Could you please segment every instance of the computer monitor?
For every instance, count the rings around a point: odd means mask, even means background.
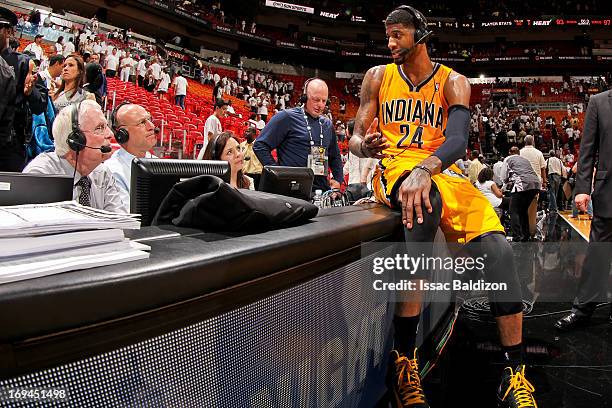
[[[26,173],[0,172],[0,205],[5,206],[27,204],[40,204],[65,201],[71,201],[73,198],[73,178],[65,175],[46,175]]]
[[[312,187],[314,179],[314,173],[312,169],[304,167],[268,166],[264,166],[259,186],[259,191],[273,193],[298,198],[305,200],[310,201],[311,197]]]
[[[224,161],[192,160],[160,159],[137,158],[132,161],[130,195],[130,213],[141,214],[141,226],[150,225],[160,205],[168,193],[177,182],[199,175],[212,175],[217,176],[229,183],[230,171],[229,163]]]

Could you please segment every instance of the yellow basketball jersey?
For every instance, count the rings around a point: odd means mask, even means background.
[[[426,157],[432,154],[445,140],[444,132],[446,128],[448,112],[448,104],[442,92],[452,69],[434,62],[434,68],[430,76],[415,86],[403,71],[401,65],[387,64],[379,93],[379,128],[391,146],[383,152],[391,158],[416,156]]]

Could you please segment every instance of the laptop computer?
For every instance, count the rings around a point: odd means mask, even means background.
[[[62,175],[50,175],[30,174],[6,172],[0,172],[0,205],[5,206],[27,204],[39,204],[66,201],[71,201],[73,197],[73,177]]]

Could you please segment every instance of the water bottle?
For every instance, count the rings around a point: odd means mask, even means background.
[[[315,194],[313,200],[313,204],[317,206],[318,208],[322,208],[322,191],[321,189],[317,189],[316,191],[315,189]]]

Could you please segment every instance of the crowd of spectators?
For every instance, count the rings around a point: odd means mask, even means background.
[[[40,65],[48,77],[49,94],[58,112],[64,107],[85,99],[94,99],[105,107],[105,81],[90,75],[92,65],[99,64],[102,77],[118,77],[125,82],[133,82],[149,91],[163,96],[173,85],[176,104],[184,108],[189,86],[181,71],[182,61],[165,60],[157,54],[155,46],[135,40],[131,29],[117,30],[104,34],[98,32],[98,25],[95,18],[83,27],[74,27],[67,42],[60,35],[54,46],[56,55],[64,57],[62,63],[55,58],[50,65],[41,46],[42,35],[25,49]],[[483,164],[497,157],[506,157],[511,146],[524,146],[526,138],[532,137],[537,148],[543,151],[554,151],[566,166],[572,166],[576,159],[581,127],[579,118],[585,109],[592,86],[604,90],[607,86],[605,79],[590,82],[582,80],[574,83],[541,83],[536,80],[531,83],[515,83],[498,81],[494,86],[514,88],[515,94],[500,98],[489,98],[487,102],[473,104],[469,149],[477,151],[481,155]],[[212,88],[211,106],[231,96],[244,100],[250,108],[251,117],[242,119],[260,132],[272,116],[282,110],[296,106],[302,89],[296,90],[293,81],[270,73],[246,70],[241,66],[223,70],[201,63],[198,81]],[[329,98],[338,102],[339,120],[334,123],[329,105],[325,113],[334,124],[339,141],[343,142],[347,127],[344,122],[347,102],[353,102],[359,98],[361,80],[353,77],[344,81],[336,95],[331,94]],[[522,104],[537,96],[575,94],[578,100],[566,104],[567,115],[560,120]],[[212,2],[209,6],[213,17],[221,20],[225,18],[220,2]],[[184,2],[183,6],[203,6],[205,4]],[[231,114],[233,109],[230,104],[224,102],[225,109]],[[61,80],[56,69],[59,63],[62,67]],[[457,44],[448,48],[457,51],[462,47]],[[75,71],[73,76],[83,81],[71,79],[71,70]],[[470,54],[472,49],[460,51]],[[542,50],[532,49],[536,54]]]

